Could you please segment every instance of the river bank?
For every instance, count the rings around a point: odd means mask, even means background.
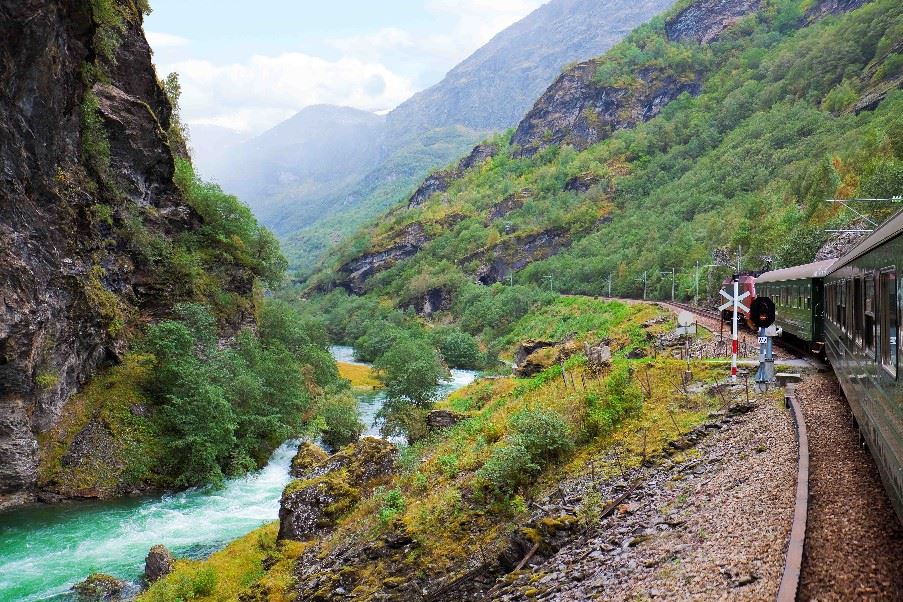
[[[199,559],[223,548],[232,541],[277,518],[282,491],[290,480],[289,465],[299,442],[293,440],[283,443],[273,454],[266,466],[259,471],[226,481],[223,488],[197,488],[161,496],[112,500],[103,502],[77,502],[54,505],[36,505],[0,514],[0,600],[31,602],[41,600],[66,601],[75,599],[70,587],[91,573],[100,571],[131,582],[133,591],[137,591],[148,548],[163,543],[177,556]],[[367,435],[380,436],[374,419],[386,398],[381,390],[360,391],[356,391]],[[442,396],[473,382],[477,374],[471,371],[453,370],[451,380],[442,384]],[[369,369],[369,365],[355,361],[352,347],[331,347],[330,351],[337,362]]]

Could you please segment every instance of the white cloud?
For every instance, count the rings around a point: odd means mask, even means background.
[[[443,73],[468,56],[490,40],[493,36],[539,7],[546,0],[426,0],[426,8],[439,22],[448,23],[439,33],[422,34],[397,28],[385,28],[375,32],[332,40],[331,45],[346,56],[375,58],[382,61],[391,61],[402,55],[412,71]]]
[[[206,123],[246,131],[260,131],[290,116],[305,106],[316,104],[336,104],[374,111],[395,106],[415,92],[410,82],[379,63],[347,58],[331,61],[300,53],[286,53],[278,56],[254,56],[243,62],[217,66],[207,61],[186,61],[167,66],[166,72],[175,71],[179,73],[183,92],[181,106],[184,118],[190,123]]]
[[[255,56],[229,64],[217,64],[204,60],[184,60],[161,66],[160,73],[178,72],[182,81],[182,115],[188,123],[218,125],[256,134],[312,104],[336,104],[379,112],[393,108],[424,86],[433,84],[447,71],[491,39],[494,35],[540,6],[545,0],[423,0],[427,10],[441,26],[427,33],[390,27],[359,35],[328,40],[326,44],[341,55],[336,61],[296,52],[270,56]],[[155,50],[189,45],[190,40],[170,34],[148,31],[147,38]]]
[[[190,41],[186,38],[180,36],[159,32],[147,31],[145,35],[151,47],[156,49],[177,47],[189,45]]]

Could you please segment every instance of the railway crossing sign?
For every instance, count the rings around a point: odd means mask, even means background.
[[[750,312],[750,308],[742,303],[743,300],[750,296],[750,292],[746,291],[738,296],[736,290],[734,296],[731,295],[722,289],[719,293],[728,300],[728,301],[717,308],[722,311],[733,307],[735,314],[738,309],[741,309],[748,313]]]
[[[738,336],[738,318],[739,310],[742,309],[749,313],[750,309],[741,302],[750,296],[750,291],[739,294],[739,274],[734,274],[732,279],[733,281],[733,295],[730,294],[723,290],[719,291],[722,296],[728,300],[728,301],[719,307],[720,312],[733,307],[732,326],[732,350],[731,373],[731,381],[736,382],[737,376]]]

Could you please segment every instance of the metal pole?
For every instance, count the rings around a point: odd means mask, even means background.
[[[672,280],[671,295],[671,301],[673,302],[675,298],[675,268],[672,268],[671,273]]]
[[[732,331],[732,350],[731,373],[731,381],[736,383],[737,377],[737,365],[738,343],[738,321],[739,303],[738,299],[739,295],[739,273],[733,277],[733,308]]]
[[[643,300],[646,300],[647,296],[647,271],[644,271],[644,285]]]
[[[613,274],[609,273],[608,278],[608,296],[610,299],[611,295],[612,279],[612,275]]]
[[[695,280],[695,289],[694,304],[698,306],[699,292],[699,262],[697,259],[696,263]]]

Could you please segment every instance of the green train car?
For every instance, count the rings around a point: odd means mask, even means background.
[[[843,389],[861,433],[875,460],[898,515],[903,523],[903,384],[900,377],[899,341],[903,295],[900,284],[900,271],[903,267],[903,211],[899,211],[829,268],[823,281],[825,306],[823,325],[827,356]]]
[[[824,288],[824,277],[836,260],[827,260],[763,273],[756,280],[756,291],[758,296],[770,297],[775,304],[776,314],[776,324],[785,332],[802,341],[813,344],[813,351],[819,352],[824,341],[823,326],[825,311]]]

